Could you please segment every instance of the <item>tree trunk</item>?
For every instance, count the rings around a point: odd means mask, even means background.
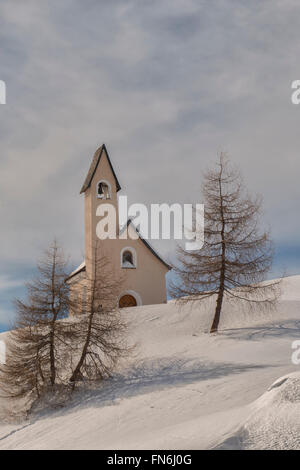
[[[91,334],[91,330],[93,321],[93,312],[92,312],[89,317],[88,329],[86,338],[82,353],[78,362],[70,379],[70,382],[73,383],[73,390],[75,387],[76,381],[79,374],[82,366],[86,357],[88,348],[90,343]]]
[[[51,305],[52,317],[50,335],[50,377],[51,385],[54,386],[56,379],[55,351],[54,347],[55,329],[56,318],[55,301],[56,294],[55,287],[56,264],[56,258],[57,248],[55,244],[53,255],[52,273],[51,282],[51,290],[52,298]]]
[[[210,333],[217,333],[220,319],[222,305],[225,286],[225,269],[226,261],[225,252],[226,248],[225,235],[225,224],[223,203],[222,186],[221,182],[222,174],[222,166],[221,168],[221,173],[219,179],[220,208],[222,224],[221,233],[221,244],[222,248],[221,255],[221,266],[220,277],[219,290],[217,300],[215,313],[213,322],[211,328]]]
[[[91,337],[91,333],[93,322],[95,308],[96,280],[96,270],[94,276],[92,283],[92,290],[89,308],[90,312],[89,316],[87,333],[82,351],[80,358],[71,376],[70,381],[73,385],[73,390],[74,390],[78,376],[80,372],[87,354],[88,348],[90,344]]]
[[[217,300],[214,318],[211,328],[210,333],[215,333],[219,330],[218,329],[220,318],[222,304],[224,291],[220,289]]]
[[[54,345],[54,329],[51,330],[50,335],[50,378],[51,384],[52,386],[55,384],[56,376],[55,360]]]

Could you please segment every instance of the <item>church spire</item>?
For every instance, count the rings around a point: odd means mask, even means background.
[[[116,183],[116,185],[117,193],[121,188],[119,182],[115,173],[108,154],[105,144],[102,144],[96,151],[94,155],[93,159],[86,177],[83,185],[81,189],[80,194],[85,193],[85,192],[90,186],[102,156],[105,153],[112,172]]]

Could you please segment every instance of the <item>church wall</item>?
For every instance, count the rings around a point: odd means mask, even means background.
[[[107,256],[111,261],[113,270],[118,278],[123,277],[125,278],[120,289],[120,294],[127,290],[132,290],[138,293],[141,298],[143,304],[149,304],[162,303],[166,302],[166,286],[165,275],[168,271],[165,265],[158,260],[155,256],[144,244],[140,239],[136,240],[97,240],[96,233],[96,225],[100,219],[96,215],[96,210],[99,204],[107,203],[111,203],[115,205],[118,221],[118,213],[116,183],[106,156],[102,155],[101,159],[90,186],[85,193],[85,222],[86,244],[86,262],[88,277],[92,274],[94,263],[93,256],[96,244],[97,242],[97,249],[100,256]],[[127,268],[128,269],[121,268],[120,252],[126,246],[135,248],[137,255],[137,269]],[[107,200],[98,199],[96,195],[97,183],[102,179],[107,180],[111,186],[111,199]]]

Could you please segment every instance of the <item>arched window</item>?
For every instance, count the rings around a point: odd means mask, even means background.
[[[97,197],[101,199],[110,199],[111,197],[111,189],[110,185],[107,181],[101,180],[103,181],[98,182],[97,187]]]
[[[136,253],[134,249],[130,247],[131,248],[127,247],[129,248],[124,248],[121,252],[121,267],[124,268],[136,268]]]

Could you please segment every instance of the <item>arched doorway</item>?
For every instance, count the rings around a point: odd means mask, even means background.
[[[137,302],[134,296],[130,294],[126,294],[122,296],[119,301],[119,306],[120,308],[133,307],[137,306]]]

